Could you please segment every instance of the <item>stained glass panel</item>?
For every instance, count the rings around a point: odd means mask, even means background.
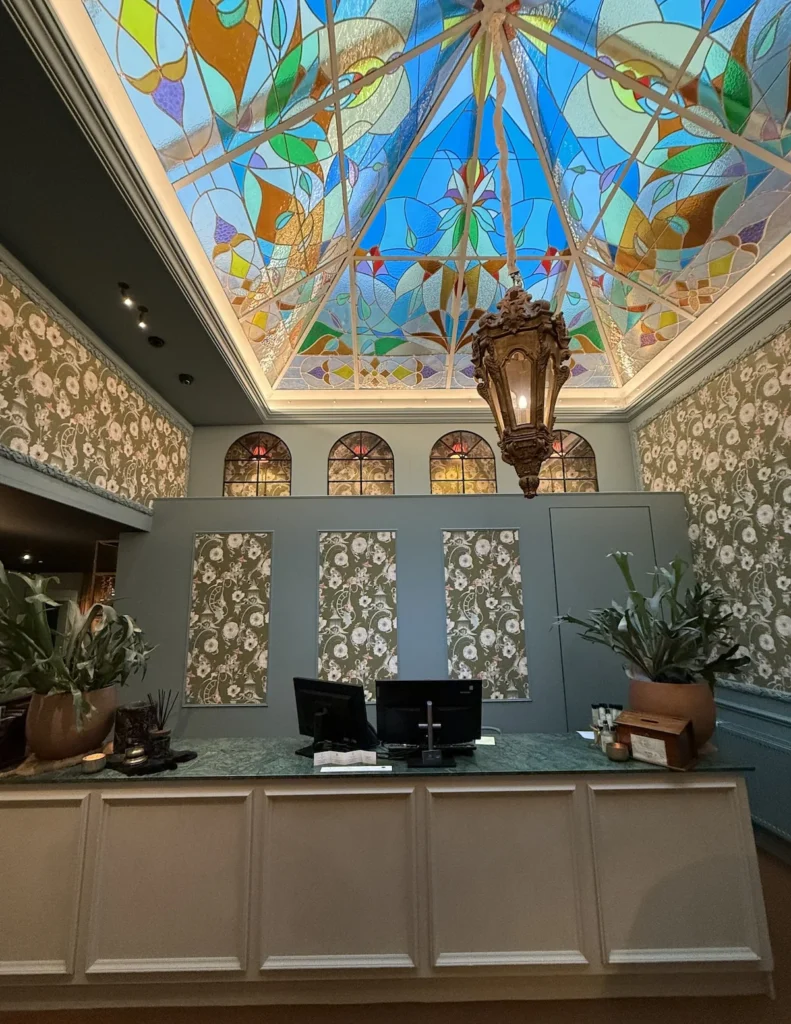
[[[614,277],[598,266],[585,262],[585,272],[597,311],[606,336],[605,340],[616,359],[623,380],[629,380],[683,331],[689,322],[675,310],[665,305],[653,294],[623,279]]]
[[[289,496],[291,489],[291,454],[286,444],[277,436],[264,432],[255,432],[242,436],[230,446],[225,457],[223,495],[233,497],[270,497]]]
[[[574,432],[563,430],[553,432],[553,448],[549,457],[541,466],[538,493],[574,493],[598,491],[598,485],[595,453],[587,440]]]
[[[494,454],[489,444],[477,434],[467,431],[455,431],[441,437],[433,446],[430,456],[430,481],[432,494],[493,494],[497,492],[495,461]]]
[[[328,461],[328,495],[353,496],[358,495],[381,496],[394,495],[394,461],[392,451],[386,441],[374,433],[363,431],[357,431],[340,437],[330,450]]]
[[[459,306],[458,323],[454,353],[452,387],[475,387],[470,355],[471,346],[478,320],[487,311],[496,311],[498,303],[512,282],[504,259],[491,259],[470,262],[466,266]],[[543,299],[554,303],[566,273],[567,262],[548,253],[543,260],[518,260],[524,288],[536,299]]]
[[[570,269],[561,308],[565,318],[570,340],[571,359],[569,363],[571,375],[567,386],[586,387],[614,387],[613,375],[596,318],[591,308],[583,279],[575,263]]]

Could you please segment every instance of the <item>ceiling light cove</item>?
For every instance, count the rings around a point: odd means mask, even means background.
[[[791,7],[776,0],[716,0],[707,4],[612,0],[332,0],[48,0],[125,138],[206,294],[227,327],[217,344],[233,344],[268,406],[276,411],[360,408],[372,403],[438,409],[466,406],[475,393],[470,347],[480,316],[496,308],[508,285],[494,115],[493,32],[501,33],[506,83],[504,121],[517,260],[527,292],[565,315],[571,341],[571,376],[558,405],[577,412],[625,408],[719,328],[768,287],[770,271],[782,275],[791,267],[791,179],[788,89]]]

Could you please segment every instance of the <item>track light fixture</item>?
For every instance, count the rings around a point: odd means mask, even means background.
[[[129,293],[129,285],[124,282],[118,282],[118,287],[121,294],[121,300],[124,305],[130,308],[135,304]]]
[[[148,341],[151,346],[155,348],[161,348],[165,346],[165,340],[158,336],[152,335],[148,337]]]
[[[138,327],[141,329],[148,329],[148,324],[146,316],[148,312],[147,307],[140,305],[138,307]]]

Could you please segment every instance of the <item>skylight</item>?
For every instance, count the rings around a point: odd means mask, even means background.
[[[617,390],[635,378],[791,232],[789,142],[791,9],[785,0],[513,0],[267,0],[82,0],[85,9],[180,202],[271,389],[274,393],[404,391],[474,393],[469,351],[477,319],[497,304],[508,284],[493,118],[494,96],[489,16],[505,9],[505,118],[517,253],[525,288],[565,312],[573,356],[570,388]]]

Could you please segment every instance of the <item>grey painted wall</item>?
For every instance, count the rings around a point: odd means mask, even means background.
[[[247,432],[269,429],[283,439],[291,450],[293,462],[292,495],[327,495],[327,459],[331,445],[340,437],[353,430],[371,430],[384,438],[394,452],[396,495],[430,495],[429,470],[429,453],[435,441],[452,430],[469,429],[485,438],[496,452],[498,494],[520,494],[516,472],[500,459],[495,427],[490,421],[468,422],[461,417],[436,423],[360,422],[308,424],[244,425],[197,428],[193,435],[188,497],[222,496],[223,465],[226,452],[232,442]],[[631,453],[628,423],[572,423],[558,422],[558,428],[573,430],[586,438],[595,449],[600,491],[619,492],[637,490]]]
[[[123,696],[131,700],[158,686],[181,690],[184,683],[194,532],[273,530],[268,706],[259,708],[180,708],[175,728],[180,736],[297,735],[292,679],[294,675],[315,676],[317,660],[317,595],[318,531],[338,529],[396,529],[400,678],[445,678],[447,670],[442,529],[517,528],[520,532],[531,701],[486,704],[483,721],[510,731],[566,731],[565,667],[571,707],[583,710],[583,720],[570,719],[569,728],[583,727],[590,702],[626,693],[623,672],[616,658],[583,644],[572,627],[552,628],[559,609],[584,613],[588,606],[623,596],[623,584],[607,552],[629,541],[641,569],[688,552],[683,496],[675,494],[597,495],[551,495],[530,500],[512,496],[353,498],[231,499],[185,499],[156,501],[152,529],[147,535],[123,534],[120,545],[117,580],[117,607],[135,616],[157,646],[146,681],[136,681]]]

